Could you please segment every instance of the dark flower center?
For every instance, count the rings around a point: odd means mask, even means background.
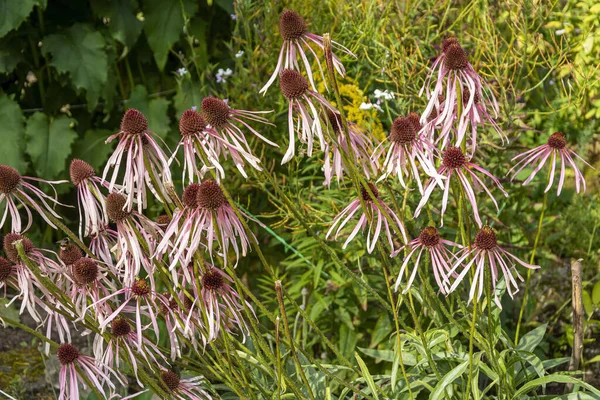
[[[430,226],[423,229],[419,235],[419,239],[422,244],[427,247],[433,247],[439,244],[440,239],[440,235],[436,228]]]
[[[183,302],[184,307],[187,311],[191,310],[192,306],[194,301],[188,297],[186,296],[185,295]],[[204,286],[204,283],[203,284]]]
[[[222,206],[227,203],[227,201],[220,186],[214,180],[207,179],[201,183],[198,189],[197,196],[197,205],[202,208],[210,210],[217,210]]]
[[[81,249],[73,243],[69,242],[66,244],[60,246],[59,254],[59,258],[67,265],[71,265],[75,263],[75,262],[83,257],[83,253]]]
[[[77,348],[71,344],[67,343],[65,344],[61,344],[58,349],[57,354],[59,360],[62,365],[66,365],[71,364],[78,359],[80,354]]]
[[[194,110],[190,109],[183,112],[179,122],[179,129],[182,136],[189,136],[201,132],[205,129],[207,125],[205,120],[200,113]]]
[[[14,233],[10,233],[5,236],[3,241],[4,249],[6,255],[9,260],[16,264],[18,264],[20,261],[19,255],[16,247],[14,244],[15,241],[22,240],[22,246],[26,255],[34,249],[34,245],[30,239],[20,234]]]
[[[223,286],[224,281],[223,276],[219,273],[211,269],[205,273],[202,277],[201,283],[203,288],[205,288],[210,291],[215,291],[219,289]],[[190,306],[191,308],[191,303]]]
[[[163,214],[158,217],[157,216],[156,222],[158,225],[163,227],[169,225],[172,219],[171,218],[171,217],[166,214]]]
[[[451,70],[460,70],[465,68],[468,64],[468,60],[467,55],[464,49],[457,43],[452,43],[446,48],[445,53],[445,57],[444,62],[446,67]]]
[[[415,128],[415,124],[410,118],[406,117],[399,117],[394,120],[390,133],[389,138],[391,141],[400,145],[407,145],[412,143],[415,139],[418,131]]]
[[[225,126],[228,122],[230,117],[230,109],[228,105],[222,100],[215,97],[207,97],[202,100],[201,106],[202,114],[205,121],[212,126],[216,128],[221,128]]]
[[[134,283],[131,288],[132,293],[137,296],[147,296],[151,291],[150,285],[143,279],[137,279]]]
[[[85,285],[89,284],[97,280],[99,269],[95,261],[90,258],[81,258],[73,264],[73,275],[74,279],[78,284]]]
[[[0,257],[0,282],[5,282],[8,278],[12,272],[12,263],[8,260],[6,258]]]
[[[281,14],[279,24],[279,28],[280,34],[284,40],[290,40],[297,39],[301,37],[307,32],[307,28],[304,20],[299,14],[295,12],[290,10],[286,10]]]
[[[342,129],[341,120],[339,114],[335,113],[334,112],[327,108],[326,110],[327,118],[335,134],[336,133],[340,133]]]
[[[173,372],[168,370],[166,371],[161,371],[160,374],[160,379],[161,381],[168,390],[172,392],[178,389],[180,384],[180,378]]]
[[[412,124],[414,128],[417,133],[421,130],[420,116],[419,114],[415,112],[411,112],[406,118]]]
[[[106,205],[108,217],[114,222],[117,223],[122,221],[126,219],[132,213],[123,209],[126,203],[126,199],[123,195],[116,193],[112,193],[107,196],[106,201]]]
[[[467,104],[470,98],[470,91],[466,86],[463,90],[462,95],[462,100],[463,108]],[[473,100],[474,104],[479,104],[481,100],[481,98],[478,92],[476,91],[474,95],[474,99]]]
[[[71,181],[73,185],[78,186],[84,181],[95,176],[95,172],[92,166],[84,161],[79,159],[73,159],[70,165],[70,175]]]
[[[449,46],[452,45],[460,45],[456,37],[452,36],[450,36],[443,40],[442,45],[442,51],[445,53]]]
[[[21,176],[18,171],[14,168],[10,166],[6,165],[0,165],[0,193],[6,194],[10,193],[17,188],[21,180]]]
[[[121,122],[120,131],[129,134],[137,135],[145,133],[148,129],[148,124],[147,120],[143,114],[139,111],[135,109],[128,109],[124,115]]]
[[[194,209],[198,207],[198,192],[201,185],[197,183],[192,183],[186,187],[182,195],[182,201],[185,206],[191,209]]]
[[[162,313],[164,314],[168,314],[170,310],[177,310],[178,306],[177,302],[175,298],[171,296],[169,292],[164,292],[163,295],[166,298],[168,298],[168,303],[166,304],[162,302],[161,303],[160,308]]]
[[[369,193],[366,189],[365,187],[361,187],[361,196],[363,200],[367,202],[372,201],[372,199]],[[379,192],[375,185],[371,183],[368,183],[368,185],[375,198],[379,198]]]
[[[566,147],[566,140],[565,135],[559,132],[556,132],[549,137],[548,140],[547,144],[554,149],[560,150]]]
[[[131,326],[129,322],[126,318],[121,317],[117,317],[119,318],[114,319],[111,324],[111,331],[114,336],[118,337],[122,337],[128,335],[131,331]]]
[[[455,169],[464,166],[466,162],[466,158],[461,149],[453,146],[449,146],[443,154],[442,162],[445,167],[451,169]]]
[[[309,86],[308,80],[300,73],[297,71],[289,69],[284,69],[280,74],[280,88],[283,95],[289,100],[296,99],[300,97],[308,90]]]
[[[484,250],[489,250],[494,249],[497,245],[497,238],[496,234],[490,226],[484,226],[476,235],[474,241],[474,245],[478,248]]]

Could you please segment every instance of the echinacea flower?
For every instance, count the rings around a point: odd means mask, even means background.
[[[324,169],[325,178],[324,185],[330,187],[333,176],[337,177],[338,184],[343,179],[344,173],[348,174],[348,168],[342,154],[346,154],[353,163],[362,170],[366,178],[368,178],[377,173],[379,166],[378,159],[370,157],[377,140],[369,136],[357,125],[348,120],[348,137],[350,140],[350,146],[348,146],[348,140],[342,129],[341,119],[339,113],[335,113],[326,107],[326,121],[329,125],[334,133],[335,137],[331,144],[326,143]],[[330,149],[332,154],[330,158]]]
[[[63,267],[55,261],[47,257],[44,253],[48,253],[54,256],[58,256],[54,252],[49,250],[36,248],[30,239],[23,235],[15,233],[9,233],[4,237],[3,242],[4,250],[7,258],[17,265],[23,262],[17,250],[16,243],[20,241],[23,247],[25,255],[30,261],[37,266],[42,274],[50,276],[57,285],[62,281],[61,276],[65,271],[64,267]]]
[[[395,286],[395,290],[398,290],[404,277],[404,273],[414,254],[418,255],[416,260],[412,266],[413,270],[403,291],[404,294],[409,290],[415,278],[419,267],[419,263],[424,252],[429,254],[430,259],[434,276],[441,293],[445,294],[449,293],[449,286],[447,282],[447,276],[451,270],[456,257],[447,247],[448,246],[460,248],[464,247],[458,244],[441,238],[438,231],[435,227],[429,226],[421,231],[418,237],[394,252],[391,256],[395,256],[406,247],[408,251],[401,268]]]
[[[83,320],[85,316],[88,304],[88,298],[92,303],[96,303],[101,299],[107,296],[116,289],[107,277],[105,269],[94,260],[87,257],[81,257],[71,265],[71,273],[72,283],[66,291],[75,307],[75,311],[78,313],[79,319]],[[98,303],[94,310],[94,314],[98,322],[102,323],[106,317],[112,313],[112,310],[107,303]]]
[[[444,189],[441,212],[441,225],[443,225],[443,218],[448,202],[451,181],[453,176],[458,180],[464,191],[466,197],[471,205],[476,222],[481,228],[482,224],[479,214],[475,193],[469,178],[473,179],[474,185],[477,189],[483,189],[491,199],[498,210],[499,210],[497,203],[495,199],[480,177],[475,174],[475,171],[489,177],[506,198],[508,194],[504,189],[499,180],[487,171],[468,160],[460,148],[452,146],[449,146],[444,152],[442,158],[442,164],[437,172],[446,179]],[[418,216],[430,197],[437,184],[436,180],[430,179],[426,185],[423,196],[415,212],[414,217]]]
[[[309,61],[306,55],[306,50],[310,51],[313,55],[316,61],[324,82],[325,80],[319,58],[308,42],[311,42],[324,51],[324,41],[323,37],[309,32],[303,18],[297,13],[291,10],[286,10],[280,15],[279,27],[279,31],[284,43],[279,54],[277,65],[269,80],[259,92],[264,94],[273,83],[280,72],[285,69],[294,69],[299,70],[299,66],[297,56],[299,53],[314,91],[317,91],[314,81],[312,69]],[[343,77],[345,74],[345,70],[341,62],[337,56],[333,53],[332,57],[334,69]],[[353,57],[357,57],[346,48],[338,43],[332,41],[331,43],[334,48]]]
[[[202,376],[185,379],[181,379],[179,375],[170,370],[161,370],[159,375],[161,386],[176,399],[183,400],[208,400],[212,399],[209,393],[202,388],[201,385],[204,379]]]
[[[71,266],[78,260],[83,257],[83,252],[78,246],[71,242],[67,239],[64,239],[59,242],[59,251],[58,256],[61,261],[67,266]]]
[[[308,80],[300,73],[290,69],[284,69],[280,74],[280,86],[282,94],[289,100],[288,113],[289,146],[282,160],[282,165],[293,159],[295,152],[295,137],[297,132],[299,140],[307,145],[307,155],[311,158],[313,149],[314,136],[317,136],[321,149],[325,149],[326,143],[319,115],[318,109],[322,108],[327,109],[336,114],[337,110],[327,102],[325,98],[317,92],[309,89]],[[296,128],[294,122],[294,108],[298,113],[298,122]],[[317,106],[312,102],[316,102]]]
[[[483,226],[476,235],[473,244],[470,248],[464,248],[459,255],[451,271],[452,274],[460,267],[467,258],[470,258],[469,262],[463,267],[463,271],[459,274],[455,281],[450,288],[450,292],[454,291],[465,277],[470,270],[471,266],[475,265],[475,269],[469,296],[469,302],[473,299],[477,290],[477,300],[481,297],[484,286],[484,281],[485,265],[487,264],[490,270],[486,273],[491,273],[492,290],[495,294],[495,290],[499,277],[498,270],[501,270],[505,278],[507,290],[511,298],[519,290],[518,285],[513,275],[513,271],[519,280],[524,281],[515,268],[515,262],[527,268],[534,269],[540,268],[540,266],[528,264],[524,262],[512,254],[503,249],[498,245],[496,233],[490,226]],[[497,306],[502,309],[501,304],[496,294],[494,300]]]
[[[46,213],[50,214],[54,217],[59,219],[61,218],[47,202],[49,201],[55,204],[64,205],[57,200],[56,191],[53,185],[68,182],[66,181],[47,181],[33,177],[21,176],[17,170],[7,165],[0,165],[0,205],[5,201],[4,212],[0,221],[0,229],[3,227],[9,213],[11,220],[11,232],[18,233],[24,233],[32,226],[32,218],[31,207],[45,220],[48,225],[55,229],[57,228],[53,222],[47,217]],[[33,185],[28,181],[32,181],[49,184],[55,194],[54,196],[49,196]],[[23,230],[22,221],[18,208],[20,205],[27,214],[27,224]]]
[[[70,174],[71,182],[77,187],[77,199],[80,217],[79,226],[79,235],[82,239],[82,227],[84,236],[96,235],[104,226],[108,225],[108,218],[105,204],[105,200],[100,190],[100,186],[109,186],[106,182],[96,175],[93,167],[84,161],[77,159],[73,159],[70,165]]]
[[[523,183],[523,185],[528,184],[542,168],[547,160],[552,156],[550,174],[545,192],[549,191],[553,183],[557,161],[557,157],[560,158],[561,166],[560,176],[558,185],[557,196],[561,193],[565,177],[565,166],[570,165],[574,171],[576,187],[576,192],[579,193],[581,186],[584,193],[586,189],[585,179],[583,175],[576,165],[574,158],[575,157],[582,161],[591,168],[594,168],[572,150],[566,147],[566,139],[563,133],[557,132],[549,136],[547,143],[543,145],[530,150],[516,156],[511,161],[519,160],[509,171],[507,175],[517,168],[511,179],[511,181],[526,167],[538,164],[530,175]]]
[[[201,311],[205,314],[208,325],[208,342],[216,339],[222,326],[229,332],[229,325],[235,325],[240,330],[243,336],[243,342],[245,342],[245,337],[249,335],[249,329],[241,313],[244,309],[240,295],[230,286],[232,279],[226,274],[213,266],[209,265],[209,269],[202,274],[201,281],[202,286],[201,293],[203,304]],[[245,302],[247,307],[252,310],[251,304]]]
[[[118,145],[108,161],[103,172],[102,180],[105,180],[110,170],[113,169],[112,175],[110,179],[109,192],[115,188],[115,183],[121,169],[121,164],[125,165],[122,188],[127,196],[125,206],[128,212],[133,209],[134,202],[137,202],[138,213],[147,207],[147,200],[146,185],[160,201],[171,202],[165,185],[172,181],[169,169],[168,158],[155,139],[154,134],[148,128],[148,121],[140,111],[130,108],[124,115],[120,127],[120,131],[107,139],[106,144],[118,138]],[[151,172],[156,179],[153,184],[151,177]],[[154,187],[155,183],[159,187]]]
[[[390,246],[394,252],[394,242],[392,236],[392,231],[400,230],[404,242],[408,242],[404,226],[396,215],[379,197],[379,192],[373,184],[369,183],[368,185],[374,197],[373,199],[365,188],[361,187],[360,195],[368,210],[362,208],[361,200],[357,199],[353,201],[334,218],[332,225],[326,235],[326,239],[332,234],[336,227],[334,238],[336,240],[341,230],[357,212],[363,211],[355,227],[346,240],[343,246],[344,250],[349,242],[357,235],[359,231],[363,231],[368,223],[367,248],[368,253],[372,253],[383,226]],[[396,227],[391,226],[382,210],[390,217],[391,222],[395,222]],[[370,222],[367,219],[367,212],[369,212],[372,218]]]
[[[388,139],[390,143],[385,160],[382,167],[384,171],[378,182],[393,174],[397,176],[402,186],[407,188],[403,175],[411,176],[416,181],[420,194],[424,193],[420,175],[419,165],[428,176],[432,177],[442,186],[441,178],[436,171],[433,161],[434,146],[426,136],[420,134],[421,128],[418,114],[412,113],[405,117],[399,117],[394,120]],[[383,142],[373,155],[373,159],[378,159],[384,151]]]
[[[201,106],[202,115],[204,119],[215,132],[218,139],[227,143],[228,145],[222,147],[223,152],[226,156],[228,152],[234,161],[237,168],[243,176],[247,178],[247,175],[244,169],[245,161],[258,170],[263,170],[259,165],[260,161],[257,157],[253,155],[244,133],[236,124],[240,124],[264,142],[275,147],[279,147],[277,144],[269,140],[249,125],[248,121],[258,122],[263,124],[272,125],[267,119],[260,115],[272,112],[273,111],[250,111],[233,109],[224,101],[215,97],[208,97],[203,99]]]
[[[115,371],[91,357],[81,354],[75,346],[69,343],[66,343],[59,346],[57,352],[58,359],[62,365],[59,374],[59,380],[60,390],[58,400],[75,400],[80,398],[79,389],[79,383],[85,384],[90,383],[104,396],[105,392],[103,388],[105,381],[113,391],[115,387],[111,380],[111,376],[118,380],[123,385],[123,381]]]

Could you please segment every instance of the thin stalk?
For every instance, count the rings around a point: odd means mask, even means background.
[[[478,308],[477,300],[477,296],[474,296],[473,303],[473,312],[471,324],[471,331],[469,343],[469,370],[468,377],[467,386],[466,390],[467,394],[466,400],[470,400],[471,390],[471,384],[473,376],[473,339],[475,330],[476,320]]]

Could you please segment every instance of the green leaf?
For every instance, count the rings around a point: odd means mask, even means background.
[[[596,306],[600,307],[600,281],[594,285],[592,293],[592,300],[593,302]]]
[[[20,107],[13,99],[0,92],[0,136],[2,139],[2,144],[0,147],[0,159],[2,164],[9,165],[24,173],[27,166],[24,157],[24,118]]]
[[[65,116],[60,116],[55,119],[49,119],[44,113],[37,112],[28,119],[25,135],[27,139],[26,151],[31,156],[35,171],[38,177],[46,179],[56,179],[65,169],[65,163],[67,158],[71,152],[71,146],[77,135],[71,128],[77,121]]]
[[[115,142],[107,144],[105,144],[106,138],[115,132],[103,129],[93,130],[91,129],[86,131],[83,137],[78,139],[73,146],[72,158],[80,158],[88,163],[98,172],[108,158],[112,151]]]
[[[192,0],[162,0],[145,0],[143,9],[145,18],[144,29],[149,44],[153,52],[156,63],[160,71],[164,69],[167,59],[168,54],[174,43],[178,41],[180,36],[183,32],[184,20],[182,9],[182,2],[186,12],[190,13],[189,18],[195,12],[195,2]]]
[[[89,25],[78,23],[60,33],[44,37],[42,49],[45,54],[51,54],[52,60],[50,64],[62,73],[70,73],[73,85],[77,88],[86,90],[86,96],[88,103],[88,109],[92,109],[96,106],[101,93],[107,80],[107,73],[108,65],[104,39],[100,33],[96,31]]]
[[[127,54],[128,50],[133,47],[142,31],[143,23],[137,19],[133,2],[130,0],[92,0],[91,5],[94,13],[108,20],[107,26],[113,38],[126,46],[121,57]]]
[[[0,42],[0,74],[5,73],[9,73],[13,71],[16,67],[19,62],[23,60],[23,56],[20,51],[20,48],[11,41],[5,41]]]
[[[539,344],[542,340],[547,328],[547,324],[543,324],[529,332],[520,339],[518,345],[516,349],[528,352],[532,352]]]
[[[600,390],[597,389],[581,380],[574,378],[570,376],[557,374],[552,374],[544,377],[535,379],[530,381],[521,387],[515,394],[513,398],[517,398],[522,395],[527,393],[538,386],[544,385],[550,383],[570,383],[579,385],[583,387],[594,394],[600,397]]]
[[[583,290],[582,294],[583,306],[585,311],[589,318],[590,317],[591,317],[594,312],[594,306],[592,302],[592,299],[588,292],[589,291]]]
[[[451,384],[455,380],[462,375],[469,365],[469,361],[468,359],[451,370],[438,382],[430,396],[429,400],[437,400],[443,398],[445,395],[445,390],[447,386]]]
[[[366,365],[359,355],[355,352],[354,354],[357,361],[363,377],[366,381],[375,399],[379,399],[377,392],[377,388],[373,379]]]
[[[389,317],[387,313],[382,313],[377,322],[374,329],[369,347],[374,348],[392,332],[393,328]]]
[[[178,117],[185,111],[195,106],[199,109],[203,99],[201,87],[190,79],[189,74],[179,81],[179,86],[176,94],[174,97],[174,106]]]
[[[146,88],[141,85],[137,85],[130,94],[130,99],[124,102],[127,107],[138,109],[148,120],[149,129],[164,139],[169,131],[170,127],[170,121],[168,115],[169,100],[160,97],[152,99],[149,98]]]
[[[19,27],[29,15],[37,3],[35,0],[0,0],[0,37],[2,37],[10,31]]]

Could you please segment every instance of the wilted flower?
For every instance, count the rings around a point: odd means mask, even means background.
[[[549,137],[547,143],[518,155],[511,160],[512,161],[520,159],[509,171],[507,175],[511,173],[514,169],[519,168],[513,175],[512,180],[526,167],[538,163],[535,169],[523,183],[524,185],[530,182],[541,169],[550,156],[552,156],[550,174],[545,192],[549,191],[553,183],[557,161],[557,155],[560,159],[561,165],[561,169],[557,193],[558,196],[561,193],[565,177],[565,166],[568,164],[573,168],[575,177],[576,190],[579,194],[581,185],[584,193],[586,189],[586,185],[584,177],[574,161],[575,156],[591,168],[594,168],[573,151],[566,147],[566,139],[563,133],[557,132]]]
[[[511,298],[519,290],[518,285],[512,273],[513,270],[517,277],[522,281],[523,279],[517,271],[515,267],[515,261],[526,268],[535,269],[541,268],[539,266],[527,264],[519,259],[515,256],[498,246],[496,232],[489,226],[484,226],[476,235],[472,247],[462,249],[451,271],[452,274],[460,267],[467,258],[471,260],[465,265],[463,270],[458,276],[450,289],[450,292],[454,291],[465,277],[472,265],[476,266],[472,281],[469,297],[469,302],[474,298],[476,289],[478,291],[477,300],[481,297],[484,286],[484,278],[485,264],[488,263],[489,271],[491,275],[492,288],[495,294],[495,288],[499,279],[498,269],[502,270],[506,283],[507,290]],[[498,307],[502,309],[501,304],[496,294],[495,295],[495,302]]]
[[[201,384],[204,379],[202,376],[186,379],[182,379],[171,370],[162,370],[160,373],[160,380],[161,386],[169,392],[175,399],[184,400],[209,400],[212,398],[209,393],[202,389]]]
[[[348,222],[358,211],[362,211],[360,218],[355,227],[344,243],[343,248],[358,234],[359,230],[364,230],[368,222],[366,212],[370,212],[372,219],[369,225],[367,240],[367,249],[368,253],[372,252],[374,248],[381,231],[382,226],[384,227],[390,247],[394,252],[394,244],[392,236],[392,231],[399,229],[402,235],[403,241],[407,243],[407,236],[403,225],[396,215],[379,197],[379,192],[373,184],[369,183],[368,185],[375,198],[373,200],[367,190],[362,186],[360,194],[368,210],[363,210],[360,199],[356,199],[345,208],[334,218],[333,223],[326,235],[326,239],[330,236],[336,227],[338,227],[333,238],[336,239],[342,229]],[[390,225],[382,210],[384,211],[397,226],[390,229]]]
[[[434,276],[441,293],[445,294],[449,293],[449,286],[447,280],[447,276],[452,269],[453,263],[456,257],[448,250],[446,246],[461,248],[463,247],[458,244],[441,238],[439,233],[435,227],[429,226],[422,230],[418,237],[394,252],[390,255],[394,257],[407,247],[408,251],[401,268],[395,286],[395,290],[398,291],[403,279],[405,270],[412,259],[413,254],[417,254],[417,258],[412,267],[413,268],[403,293],[406,293],[410,288],[415,278],[423,252],[427,252],[430,258]]]
[[[79,227],[79,236],[82,237],[82,226],[84,236],[96,235],[104,226],[108,225],[108,217],[106,212],[105,199],[100,190],[100,186],[107,186],[106,182],[100,178],[96,176],[93,167],[84,161],[77,159],[73,159],[70,166],[70,174],[71,182],[77,187],[77,198],[80,218]]]
[[[148,128],[148,122],[140,111],[130,108],[123,116],[119,132],[109,137],[106,141],[106,144],[116,139],[120,141],[106,164],[102,177],[104,181],[112,168],[113,171],[108,190],[112,191],[119,173],[121,164],[125,165],[124,178],[122,188],[127,196],[125,206],[127,211],[131,211],[135,200],[139,213],[147,206],[146,184],[160,201],[171,201],[164,183],[171,183],[168,159],[156,141],[153,134]],[[158,188],[154,187],[150,173],[154,174]],[[159,196],[157,190],[162,194]]]
[[[272,75],[269,80],[259,93],[265,93],[275,80],[278,75],[285,69],[294,69],[299,70],[297,58],[298,53],[301,57],[313,90],[317,92],[313,77],[312,69],[306,55],[305,49],[308,49],[314,56],[322,75],[324,82],[325,80],[319,58],[307,41],[311,41],[324,51],[324,46],[323,37],[308,32],[304,19],[297,13],[290,10],[286,10],[280,15],[279,28],[280,34],[284,41],[278,59],[277,65]],[[342,77],[346,74],[342,63],[336,55],[332,54],[333,65],[335,69]],[[338,50],[343,52],[353,57],[357,57],[344,46],[332,41],[332,46]]]
[[[476,188],[481,188],[486,192],[493,202],[498,210],[498,206],[495,199],[480,177],[477,176],[474,171],[479,172],[490,178],[493,182],[502,192],[507,198],[508,195],[497,178],[484,169],[474,164],[467,159],[461,149],[457,147],[449,146],[444,152],[442,158],[442,164],[437,173],[446,179],[442,201],[441,216],[441,225],[443,225],[443,217],[448,203],[448,199],[450,190],[451,178],[455,175],[464,190],[466,197],[470,203],[478,226],[483,226],[479,215],[477,203],[474,191],[469,179],[471,177]],[[430,179],[426,185],[423,196],[415,212],[415,218],[419,215],[437,185],[436,180]]]
[[[59,219],[61,218],[50,206],[47,201],[57,204],[65,205],[57,201],[56,191],[53,186],[55,184],[65,183],[68,181],[47,181],[33,177],[21,176],[17,170],[7,165],[0,165],[0,204],[5,201],[4,212],[0,221],[0,229],[3,227],[9,213],[11,218],[11,232],[20,233],[26,232],[31,226],[32,222],[32,218],[31,207],[53,228],[56,229],[55,224],[47,217],[46,212],[50,213],[54,217]],[[29,181],[41,182],[50,185],[55,194],[54,196],[49,196],[36,187],[32,185]],[[26,213],[28,218],[26,227],[23,230],[21,217],[18,208],[20,205]]]

